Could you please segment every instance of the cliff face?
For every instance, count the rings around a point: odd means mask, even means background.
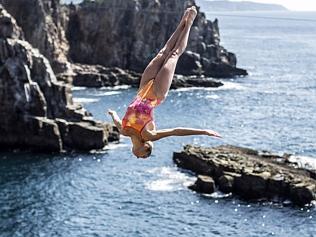
[[[25,39],[41,52],[51,63],[54,72],[58,74],[58,78],[63,78],[62,75],[70,75],[72,71],[69,61],[76,63],[91,64],[98,64],[109,67],[117,67],[142,72],[148,63],[163,45],[175,29],[185,8],[189,5],[195,4],[194,0],[126,0],[86,1],[79,5],[61,5],[59,0],[0,0],[9,13],[14,16],[25,34]],[[199,12],[191,32],[188,48],[179,61],[176,73],[187,75],[203,75],[217,77],[229,77],[248,74],[245,70],[236,68],[236,56],[221,46],[217,19],[213,22],[206,19],[203,13]]]
[[[70,58],[76,62],[88,64],[100,64],[106,66],[117,66],[126,69],[142,72],[148,63],[152,58],[164,44],[175,29],[183,13],[185,8],[189,5],[195,4],[194,1],[176,0],[149,0],[111,0],[109,1],[86,1],[79,5],[69,5],[69,23],[67,29],[67,36],[70,46]],[[217,19],[213,22],[206,20],[204,13],[199,12],[192,29],[188,47],[184,55],[180,58],[176,73],[188,75],[193,74],[204,74],[208,76],[223,77],[229,77],[237,75],[246,75],[246,71],[236,68],[236,58],[234,54],[229,52],[220,45],[220,38]]]
[[[87,150],[101,148],[110,140],[117,139],[117,134],[113,133],[112,128],[108,125],[98,122],[92,120],[89,113],[78,104],[73,103],[70,87],[62,82],[57,81],[49,62],[38,50],[33,48],[29,43],[23,40],[23,33],[20,27],[18,27],[14,19],[0,6],[0,115],[0,149],[21,148],[48,151],[60,151],[63,149],[82,149]],[[112,133],[113,137],[109,137]]]
[[[66,11],[60,7],[59,0],[0,0],[0,2],[4,7],[16,20],[18,24],[22,28],[25,35],[25,39],[34,47],[39,49],[39,50],[50,62],[55,73],[64,73],[70,70],[70,66],[68,60],[68,55],[69,45],[65,35],[64,28],[68,21]]]

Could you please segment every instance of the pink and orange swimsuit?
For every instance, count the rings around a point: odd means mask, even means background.
[[[130,103],[124,116],[122,120],[122,128],[129,127],[134,129],[138,132],[141,138],[141,133],[145,126],[154,119],[153,114],[153,109],[161,103],[161,102],[153,92],[153,86],[154,78],[145,85],[139,90],[134,100]]]

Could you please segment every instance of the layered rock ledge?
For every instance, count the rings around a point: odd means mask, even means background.
[[[24,39],[24,35],[21,29],[16,23],[15,19],[10,16],[0,4],[0,149],[5,150],[20,148],[21,149],[47,151],[80,150],[102,149],[109,141],[118,140],[118,133],[111,125],[98,121],[93,120],[90,113],[85,110],[80,104],[73,102],[72,98],[71,89],[69,85],[57,80],[48,60],[36,49]]]
[[[141,74],[133,71],[126,70],[116,67],[106,67],[99,65],[93,65],[73,64],[72,67],[74,75],[72,82],[74,86],[91,87],[111,87],[121,85],[129,85],[133,87],[138,87],[140,82]],[[223,85],[223,83],[219,81],[201,77],[199,76],[191,76],[175,75],[171,85],[171,89],[176,89],[186,87],[218,87]]]
[[[174,162],[180,167],[195,172],[198,176],[196,183],[190,187],[197,192],[212,193],[215,185],[219,190],[225,193],[234,193],[245,199],[262,199],[282,201],[285,200],[291,200],[294,204],[301,205],[308,204],[315,200],[316,184],[316,173],[313,171],[295,167],[294,163],[289,162],[289,154],[281,156],[265,152],[261,153],[255,150],[245,148],[230,146],[222,146],[211,148],[186,145],[181,152],[174,152],[173,157]]]

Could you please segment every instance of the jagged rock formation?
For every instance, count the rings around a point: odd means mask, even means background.
[[[308,204],[315,199],[316,185],[316,177],[315,172],[295,167],[295,164],[289,162],[289,155],[280,156],[272,154],[261,153],[251,149],[229,146],[222,146],[213,148],[197,147],[187,144],[181,152],[175,152],[173,156],[173,160],[179,167],[191,170],[197,174],[212,177],[220,190],[225,193],[233,192],[246,199],[256,199],[260,198],[273,199],[278,196],[279,200],[289,199],[294,203],[298,205],[303,205]],[[192,186],[194,190],[201,192],[213,192],[212,179],[202,178],[200,177],[194,186]]]
[[[13,18],[0,6],[0,149],[21,148],[46,151],[60,151],[64,149],[75,149],[86,150],[102,148],[110,140],[118,139],[118,133],[114,131],[110,125],[92,120],[89,113],[80,106],[82,105],[73,103],[70,87],[62,82],[57,81],[48,60],[35,49],[27,42],[23,40],[23,34]]]
[[[193,0],[189,1],[183,0],[136,0],[111,0],[109,1],[85,1],[79,5],[69,5],[69,23],[67,29],[67,36],[70,46],[70,57],[75,62],[87,64],[98,64],[112,67],[114,66],[137,71],[141,73],[151,59],[163,45],[175,29],[182,15],[184,10],[188,4],[195,4]],[[220,45],[220,39],[217,19],[213,22],[207,20],[204,13],[199,12],[192,29],[188,47],[186,52],[182,55],[177,68],[176,73],[187,75],[198,75],[202,74],[213,77],[232,77],[238,75],[246,75],[247,71],[236,68],[236,56],[225,49]]]
[[[98,87],[111,87],[119,85],[130,85],[133,87],[138,87],[140,82],[141,74],[133,72],[134,71],[124,70],[116,67],[112,68],[108,68],[100,65],[92,65],[72,64],[74,76],[73,77],[73,86]],[[223,85],[223,83],[218,81],[204,78],[196,76],[189,76],[175,75],[170,88],[174,89],[186,87],[218,87]]]
[[[0,2],[4,7],[15,19],[24,32],[25,38],[33,47],[38,48],[41,53],[49,60],[55,73],[55,74],[64,73],[70,73],[70,64],[68,61],[68,54],[69,46],[68,41],[66,38],[64,29],[68,21],[66,9],[61,8],[59,0],[0,0]]]
[[[3,38],[13,38],[17,39],[24,40],[24,36],[23,32],[16,22],[6,10],[0,5],[0,37]]]

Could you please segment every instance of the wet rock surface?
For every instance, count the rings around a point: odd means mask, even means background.
[[[0,122],[0,149],[6,150],[18,148],[45,151],[61,151],[66,149],[87,150],[103,148],[110,140],[118,140],[118,132],[112,126],[93,120],[90,113],[85,110],[81,105],[73,102],[72,99],[71,88],[66,84],[57,80],[48,60],[36,49],[33,48],[28,42],[23,40],[23,33],[12,17],[0,6]]]
[[[261,153],[255,150],[245,148],[230,146],[222,146],[211,148],[186,145],[182,151],[173,153],[173,160],[179,167],[193,171],[198,175],[208,176],[215,180],[215,184],[219,190],[225,193],[234,193],[245,199],[262,199],[283,201],[284,200],[291,200],[294,204],[302,206],[309,203],[315,199],[316,186],[315,171],[308,170],[296,167],[296,164],[289,162],[288,155],[281,156],[269,153]],[[193,186],[202,188],[193,189],[200,192],[206,192],[201,183],[201,177],[197,181]]]

